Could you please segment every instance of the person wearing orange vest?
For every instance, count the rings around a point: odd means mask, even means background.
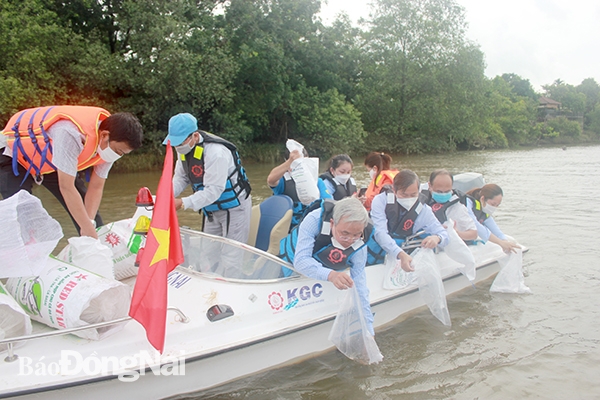
[[[98,212],[105,181],[113,162],[141,146],[143,137],[142,128],[137,118],[129,113],[117,113],[112,115],[107,111],[98,107],[76,106],[48,106],[22,110],[11,117],[0,136],[0,194],[6,199],[21,190],[32,192],[33,182],[45,186],[59,201],[67,211],[81,235],[97,238],[95,227],[102,225],[102,220]],[[78,172],[93,167],[87,188]]]
[[[393,184],[393,180],[398,171],[399,170],[391,170],[390,167],[392,160],[389,155],[379,152],[372,152],[365,158],[365,167],[368,169],[371,180],[365,192],[364,196],[359,196],[359,198],[367,210],[367,211],[371,211],[371,203],[374,197],[379,194],[384,186]]]

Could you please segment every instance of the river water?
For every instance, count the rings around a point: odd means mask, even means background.
[[[433,169],[444,167],[454,173],[473,171],[483,173],[487,182],[500,184],[504,191],[504,200],[494,216],[503,230],[531,249],[524,257],[525,280],[533,295],[489,294],[490,281],[448,297],[448,304],[452,321],[452,328],[443,327],[426,309],[412,314],[385,331],[377,332],[376,340],[385,359],[376,366],[363,366],[352,362],[336,351],[290,366],[255,375],[187,398],[200,399],[512,399],[520,398],[585,399],[600,398],[600,215],[595,205],[600,197],[600,146],[522,150],[466,152],[443,155],[394,157],[395,168],[412,168],[424,181]],[[107,183],[101,211],[106,222],[132,216],[134,199],[138,188],[145,185],[155,192],[159,174],[154,172],[111,176]],[[270,195],[265,179],[273,165],[246,165],[252,183],[255,203]],[[67,236],[74,235],[74,230],[66,215],[43,188],[36,191],[51,214],[61,221]],[[198,228],[199,218],[192,212],[180,213],[182,225]],[[368,177],[360,159],[354,175],[361,187],[366,185]]]

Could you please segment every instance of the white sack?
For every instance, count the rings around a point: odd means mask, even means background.
[[[0,234],[0,278],[11,277],[17,277],[30,274],[35,275],[44,268],[47,259],[56,246],[63,235],[61,225],[49,215],[43,207],[40,200],[26,191],[22,190],[12,196],[0,201],[0,215],[2,219],[2,227]]]
[[[436,260],[433,249],[419,248],[413,254],[413,259],[411,265],[415,270],[416,275],[420,293],[422,298],[427,305],[434,316],[446,326],[451,326],[451,322],[448,310],[445,291],[443,283]]]
[[[137,275],[138,269],[135,265],[135,259],[140,247],[143,247],[144,237],[133,233],[137,218],[117,221],[97,228],[98,239],[100,243],[110,249],[113,265],[114,278],[120,280]],[[72,249],[71,240],[69,238],[69,244],[59,253],[58,258],[85,269],[88,264],[83,265],[79,265],[75,258],[79,256],[81,249]],[[86,257],[83,254],[82,259]],[[73,258],[73,262],[69,261]]]
[[[531,294],[530,288],[525,285],[522,269],[522,249],[518,248],[515,253],[511,253],[506,257],[498,261],[501,267],[501,268],[490,289],[490,292],[513,293],[522,294],[526,293]]]
[[[87,236],[73,237],[68,239],[68,244],[61,252],[57,258],[75,266],[82,268],[108,279],[115,279],[114,268],[111,249],[101,243],[99,239],[95,239]]]
[[[0,282],[0,340],[8,338],[29,335],[32,331],[32,327],[30,318],[23,310]],[[8,345],[4,344],[0,346],[0,352],[5,351]],[[13,343],[13,348],[22,343],[21,341],[17,343]]]
[[[58,329],[65,329],[117,319],[128,315],[131,297],[131,287],[120,282],[103,278],[88,271],[68,264],[55,258],[49,258],[45,269],[37,276],[10,278],[6,284],[7,290],[16,300],[32,319]],[[97,340],[121,329],[123,325],[119,324],[102,328],[80,331],[73,334],[84,338]]]
[[[349,358],[358,362],[365,364],[371,364],[380,362],[383,358],[381,353],[374,338],[369,331],[364,315],[359,295],[355,284],[353,287],[347,290],[346,296],[339,310],[329,335],[328,339],[335,344],[339,351]]]
[[[302,204],[307,205],[320,198],[320,194],[317,183],[318,179],[319,159],[315,158],[303,157],[303,151],[304,147],[299,143],[291,139],[287,139],[286,146],[290,152],[297,150],[301,153],[301,157],[293,161],[291,165],[291,176],[295,183],[297,195]]]
[[[459,236],[454,227],[454,221],[449,218],[445,224],[449,239],[449,243],[443,248],[449,258],[463,265],[457,269],[470,281],[473,282],[476,276],[476,267],[475,260],[472,253],[464,241]]]

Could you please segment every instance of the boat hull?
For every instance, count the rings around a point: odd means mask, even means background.
[[[56,399],[73,396],[89,399],[161,398],[204,390],[271,368],[294,363],[332,349],[333,345],[327,338],[337,311],[346,294],[327,282],[322,282],[303,277],[243,283],[217,279],[180,267],[169,277],[169,304],[177,306],[191,320],[187,324],[179,322],[170,313],[168,317],[165,352],[161,361],[141,363],[145,367],[137,368],[138,378],[130,382],[122,382],[115,374],[89,376],[83,372],[66,376],[39,376],[35,374],[23,375],[22,359],[28,357],[33,360],[30,366],[35,373],[36,362],[46,365],[60,361],[61,355],[58,350],[77,352],[86,360],[92,357],[121,357],[141,352],[152,352],[142,327],[135,321],[128,322],[122,331],[101,341],[90,341],[69,335],[32,341],[15,351],[21,359],[11,363],[0,361],[0,398],[6,397]],[[425,306],[416,285],[396,290],[384,290],[382,284],[386,271],[386,265],[377,265],[366,268],[374,319],[375,330],[380,331],[408,313]],[[499,271],[497,260],[505,256],[497,245],[489,244],[475,246],[472,250],[478,265],[476,283],[488,279]],[[470,282],[457,271],[458,265],[441,253],[436,256],[441,269],[446,294],[452,294],[471,286]],[[210,323],[206,316],[207,309],[213,304],[224,304],[233,308],[234,316]],[[160,371],[160,364],[168,367]],[[38,360],[43,353],[45,360]]]

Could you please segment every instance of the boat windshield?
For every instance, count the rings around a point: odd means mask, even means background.
[[[183,267],[206,275],[231,279],[254,280],[269,280],[298,275],[291,268],[291,266],[275,256],[248,245],[237,242],[233,240],[188,229],[182,228],[181,232],[184,257]]]

